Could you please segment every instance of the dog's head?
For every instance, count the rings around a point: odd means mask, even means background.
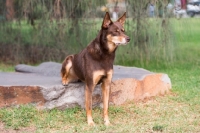
[[[119,45],[126,45],[130,40],[130,39],[125,33],[124,25],[126,17],[126,12],[124,13],[122,17],[119,18],[116,22],[112,22],[110,18],[110,16],[108,12],[106,12],[102,25],[102,29],[103,29],[107,31],[106,37],[108,44],[113,46],[115,47]]]

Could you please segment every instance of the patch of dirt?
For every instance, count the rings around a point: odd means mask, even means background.
[[[23,132],[32,133],[36,131],[36,128],[34,127],[27,127],[21,128],[17,130],[6,128],[5,127],[3,123],[1,121],[0,124],[0,133],[22,133]]]

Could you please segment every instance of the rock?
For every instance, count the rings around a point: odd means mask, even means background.
[[[45,99],[43,97],[42,93],[40,92],[40,88],[36,86],[4,86],[0,85],[0,107],[2,107],[14,105],[30,103],[37,103],[37,105],[43,105],[45,103]]]
[[[53,62],[45,62],[38,66],[18,65],[15,68],[16,72],[0,72],[0,107],[29,103],[34,103],[45,109],[51,109],[56,108],[61,109],[70,108],[75,106],[79,106],[84,108],[84,83],[80,82],[75,83],[71,83],[67,86],[62,86],[60,74],[61,64]],[[119,105],[123,104],[127,101],[133,101],[142,100],[151,97],[159,95],[163,95],[167,93],[171,88],[171,83],[170,79],[167,74],[158,73],[154,73],[143,69],[134,67],[114,66],[114,72],[111,86],[110,101],[109,99],[110,104]],[[93,106],[99,106],[102,102],[102,98],[100,85],[97,85],[93,93]]]
[[[60,76],[60,74],[61,64],[54,62],[45,62],[43,63],[42,63],[38,66],[37,67],[33,66],[29,66],[29,65],[22,64],[15,66],[15,70],[18,72],[27,73],[34,73],[39,75],[50,76]]]

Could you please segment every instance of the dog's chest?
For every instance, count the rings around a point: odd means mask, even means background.
[[[93,71],[92,77],[93,81],[94,84],[98,84],[102,82],[102,80],[109,77],[109,80],[111,78],[113,73],[113,69],[108,70],[108,71],[102,69],[100,70]]]

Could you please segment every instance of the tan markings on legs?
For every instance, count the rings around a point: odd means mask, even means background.
[[[69,80],[68,78],[69,76],[70,70],[72,66],[72,64],[71,60],[68,60],[68,61],[65,67],[66,72],[65,73],[62,79],[62,81],[63,85],[64,85],[68,84]]]
[[[105,74],[104,70],[97,70],[99,71],[94,71],[92,75],[93,79],[92,77],[92,81],[88,81],[92,83],[88,83],[87,79],[86,81],[85,94],[85,106],[86,110],[87,118],[88,125],[93,126],[95,125],[92,118],[92,93],[94,89],[94,88],[99,81],[104,74],[105,76]]]
[[[94,85],[87,85],[87,84],[86,82],[85,93],[85,106],[86,110],[87,120],[89,126],[93,126],[96,124],[93,122],[92,113],[92,94],[94,87]]]
[[[74,72],[73,68],[72,67],[73,55],[69,55],[71,56],[66,57],[62,64],[61,72],[62,82],[63,85],[67,85],[70,81],[71,82],[78,80],[78,79],[75,73]]]
[[[72,67],[71,67],[69,71],[69,73],[66,79],[66,82],[67,84],[73,82],[78,81],[78,78],[75,73]]]
[[[111,83],[112,78],[113,70],[110,70],[107,74],[106,78],[103,79],[101,87],[102,87],[103,100],[103,104],[104,112],[103,110],[104,123],[107,127],[110,123],[108,115],[109,98],[110,89]]]
[[[72,56],[67,56],[64,61],[63,61],[61,70],[62,84],[64,85],[68,84],[67,77],[69,73],[69,70],[72,66]]]

